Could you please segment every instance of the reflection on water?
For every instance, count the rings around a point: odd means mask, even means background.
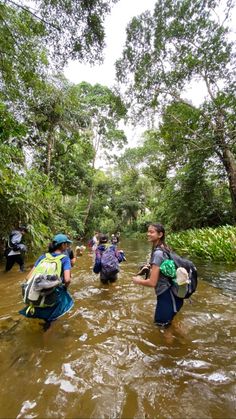
[[[236,264],[233,265],[231,264],[226,265],[218,263],[213,264],[213,262],[209,263],[204,262],[204,264],[200,262],[199,271],[201,276],[201,273],[205,280],[210,282],[214,286],[223,290],[224,293],[236,295]]]
[[[75,305],[72,311],[56,321],[51,330],[44,334],[38,320],[25,319],[17,314],[21,306],[20,284],[23,278],[16,268],[6,275],[1,274],[0,341],[0,372],[1,376],[0,399],[0,418],[194,418],[235,418],[235,299],[233,290],[235,275],[232,267],[198,264],[201,278],[198,291],[195,295],[191,304],[187,301],[178,317],[178,321],[170,339],[153,324],[155,297],[152,289],[139,287],[132,284],[130,278],[137,270],[139,263],[144,261],[149,250],[148,244],[129,240],[121,242],[126,253],[128,262],[122,264],[118,282],[112,286],[101,286],[98,277],[91,273],[92,259],[88,252],[78,259],[78,266],[73,269],[73,282],[71,292],[75,300]]]

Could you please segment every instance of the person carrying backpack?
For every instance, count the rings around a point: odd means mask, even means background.
[[[27,227],[25,226],[20,226],[20,227],[13,230],[10,233],[7,241],[5,250],[4,254],[6,258],[5,272],[9,272],[16,262],[19,266],[21,272],[24,272],[24,260],[23,256],[26,251],[27,251],[27,247],[22,242],[23,237],[27,231]]]
[[[93,272],[97,274],[100,273],[100,279],[103,284],[113,283],[117,280],[118,276],[119,268],[119,263],[125,260],[125,256],[123,250],[117,250],[115,245],[108,245],[108,239],[107,235],[101,235],[99,239],[99,243],[97,249],[96,248],[95,263],[93,268]]]
[[[63,253],[67,256],[69,257],[71,264],[71,268],[75,265],[76,259],[75,254],[74,256],[74,252],[69,243],[68,242],[66,250]],[[53,246],[54,247],[53,243],[49,243],[48,247],[48,251],[50,254],[53,250]]]
[[[183,305],[185,298],[189,298],[192,293],[196,290],[197,284],[197,271],[195,267],[191,262],[180,257],[171,252],[165,241],[165,230],[162,224],[149,224],[147,235],[148,239],[153,245],[150,261],[150,272],[146,279],[142,279],[140,275],[147,273],[148,266],[146,264],[138,274],[139,275],[132,278],[134,284],[146,286],[155,288],[157,298],[157,302],[154,319],[155,323],[159,326],[164,327],[168,327],[177,313],[179,312]]]
[[[71,242],[65,234],[57,234],[53,239],[52,243],[50,246],[50,253],[45,253],[39,257],[31,271],[27,276],[27,281],[22,286],[23,301],[25,302],[26,307],[18,312],[28,318],[37,318],[45,320],[45,330],[50,326],[51,322],[64,314],[71,309],[74,304],[71,296],[68,291],[71,280],[71,263],[69,257],[63,253],[67,248],[67,244]]]

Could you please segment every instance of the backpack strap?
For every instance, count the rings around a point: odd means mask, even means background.
[[[52,256],[52,254],[50,253],[45,253],[45,258],[49,259],[47,260],[55,261],[55,259],[60,260],[64,258],[65,257],[67,256],[64,254],[59,254],[56,256]]]
[[[153,254],[156,250],[160,250],[164,253],[163,254],[167,255],[168,259],[171,260],[172,260],[172,258],[169,250],[168,250],[164,248],[164,249],[160,246],[158,246],[154,248],[152,253],[151,258],[152,260],[152,256]],[[171,277],[168,276],[164,274],[161,270],[161,267],[160,270],[161,274],[165,277],[169,285],[169,287],[170,289],[172,285],[172,281]],[[163,263],[166,261],[162,262]]]
[[[151,259],[153,254],[156,250],[161,250],[163,253],[167,255],[169,259],[172,259],[170,251],[164,248],[164,249],[160,246],[156,246],[153,250],[151,254]]]
[[[105,250],[103,251],[97,248],[95,251],[95,255],[98,260],[100,260],[101,259],[102,255],[103,254]]]
[[[116,246],[112,245],[109,247],[110,251],[113,251],[115,255],[115,256],[118,260],[119,252]]]

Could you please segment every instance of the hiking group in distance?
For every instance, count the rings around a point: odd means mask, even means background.
[[[28,318],[42,319],[44,331],[48,329],[53,321],[65,314],[73,307],[74,301],[68,290],[71,282],[71,269],[74,265],[77,257],[81,256],[86,248],[82,243],[81,238],[78,239],[78,244],[75,249],[75,255],[71,247],[72,241],[64,233],[58,233],[53,237],[52,241],[48,246],[48,250],[37,259],[22,285],[22,294],[25,307],[18,312]],[[155,324],[162,328],[169,327],[173,319],[183,305],[185,299],[189,299],[196,290],[198,282],[197,277],[197,269],[191,261],[183,258],[171,251],[165,240],[165,229],[161,223],[152,223],[148,225],[147,237],[152,246],[151,255],[147,263],[140,267],[139,271],[132,279],[133,284],[137,284],[154,288],[157,300],[154,318]],[[103,286],[117,282],[121,262],[126,261],[125,252],[117,247],[120,241],[120,233],[112,234],[110,240],[108,235],[95,232],[94,236],[88,243],[88,247],[91,251],[94,258],[93,272],[100,275],[100,281]],[[9,272],[15,263],[19,264],[20,272],[24,272],[24,254],[28,249],[22,241],[27,230],[27,226],[21,226],[10,233],[6,246],[5,252],[6,262],[5,271]]]

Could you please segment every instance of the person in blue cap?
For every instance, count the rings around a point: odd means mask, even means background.
[[[65,235],[60,233],[54,236],[51,246],[50,251],[50,255],[56,258],[60,255],[64,255],[61,259],[61,275],[62,285],[58,285],[56,288],[56,301],[54,305],[50,307],[34,307],[32,311],[27,306],[18,312],[28,318],[37,318],[45,320],[44,329],[47,330],[50,326],[52,321],[53,321],[67,312],[73,307],[74,303],[72,298],[68,291],[68,288],[71,282],[71,265],[70,258],[64,254],[67,248],[68,244],[73,242]],[[30,273],[28,274],[26,279],[29,280],[32,276],[37,265],[48,255],[44,254],[38,258],[33,267]]]

